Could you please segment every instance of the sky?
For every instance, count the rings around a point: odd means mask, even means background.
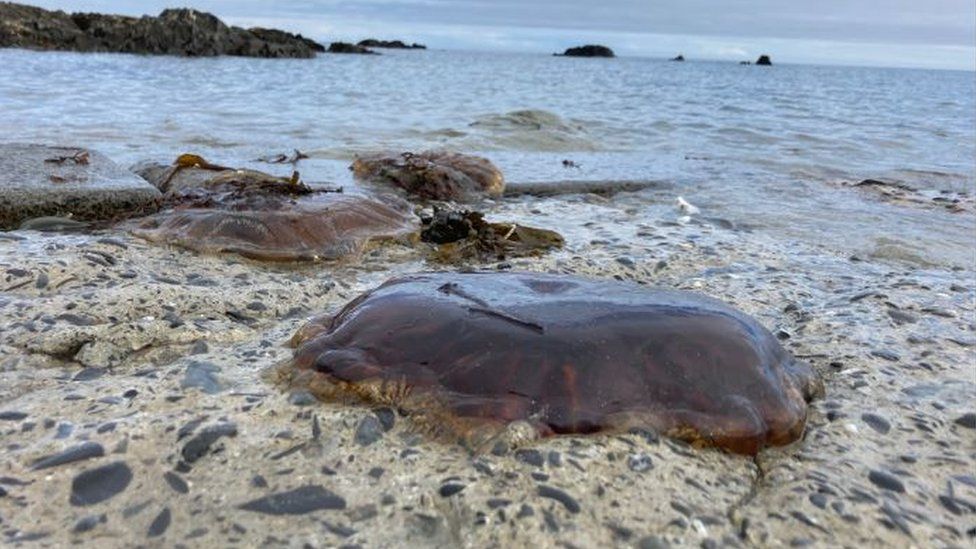
[[[682,52],[687,59],[752,60],[764,53],[772,55],[774,62],[936,68],[976,70],[976,2],[972,0],[470,0],[192,0],[77,0],[20,0],[44,8],[137,15],[155,14],[167,7],[189,6],[214,13],[228,23],[243,26],[267,26],[304,34],[320,41],[356,41],[369,37],[426,43],[431,48],[552,53],[582,43],[602,43],[624,56],[670,57]]]

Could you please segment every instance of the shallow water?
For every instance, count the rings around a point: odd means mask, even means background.
[[[314,158],[300,167],[307,179],[348,183],[347,165],[355,153],[387,148],[409,150],[440,146],[486,155],[501,166],[509,181],[652,179],[662,184],[647,194],[649,204],[669,203],[681,194],[709,215],[780,238],[818,244],[838,252],[911,263],[972,266],[975,219],[971,210],[957,215],[933,209],[894,206],[837,184],[869,178],[897,180],[930,191],[974,192],[976,141],[976,92],[972,72],[776,65],[770,68],[711,62],[674,63],[648,59],[573,59],[534,55],[433,51],[385,51],[383,56],[324,55],[315,60],[198,59],[0,50],[0,140],[77,144],[99,149],[124,164],[146,159],[167,160],[191,149],[221,163],[250,163],[259,157],[300,148]],[[580,168],[562,167],[566,158],[574,160]]]

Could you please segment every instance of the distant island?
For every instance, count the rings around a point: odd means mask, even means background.
[[[601,45],[590,45],[569,48],[560,56],[577,57],[598,57],[611,58],[615,57],[613,50],[608,47]],[[559,57],[561,54],[552,54]]]
[[[246,29],[227,25],[214,15],[191,9],[166,9],[157,16],[136,17],[90,13],[68,13],[8,2],[0,2],[0,47],[8,47],[45,50],[171,55],[202,57],[225,55],[270,58],[310,58],[326,50],[321,44],[300,35],[274,29],[256,28]]]
[[[426,45],[415,43],[409,45],[399,40],[387,41],[370,38],[360,41],[357,45],[362,47],[369,48],[405,49],[427,49]]]

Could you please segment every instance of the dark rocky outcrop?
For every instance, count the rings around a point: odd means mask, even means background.
[[[755,65],[771,66],[772,65],[770,57],[767,55],[760,55],[760,56],[755,63]]]
[[[134,17],[91,13],[68,13],[0,1],[0,47],[14,47],[44,50],[178,55],[183,56],[210,56],[225,55],[272,58],[310,58],[324,49],[320,44],[301,36],[278,30],[258,28],[250,29],[228,26],[214,15],[190,9],[166,9],[157,16]]]
[[[676,62],[681,62],[685,61],[683,54],[680,54],[670,60]]]
[[[562,54],[563,56],[578,57],[601,57],[610,58],[615,57],[614,52],[608,47],[601,45],[585,45],[583,46],[569,48]]]
[[[386,41],[370,38],[360,41],[357,45],[368,48],[408,49],[426,49],[426,45],[415,43],[409,45],[399,40]]]
[[[329,53],[352,54],[378,54],[376,52],[360,45],[342,42],[332,42],[327,50]]]

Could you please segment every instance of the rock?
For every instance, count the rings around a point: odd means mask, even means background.
[[[130,483],[133,477],[131,470],[125,462],[119,461],[82,472],[74,478],[71,489],[70,502],[72,506],[84,506],[93,505],[109,499],[125,490]]]
[[[27,413],[15,411],[5,411],[0,413],[0,421],[20,421],[28,417]]]
[[[883,489],[901,493],[905,493],[905,487],[901,480],[889,473],[879,470],[871,470],[868,477],[871,482],[877,486]]]
[[[670,60],[676,62],[681,62],[685,61],[684,55],[680,54]]]
[[[0,3],[0,47],[15,47],[48,50],[201,56],[229,55],[274,58],[310,58],[324,49],[321,45],[304,37],[273,29],[229,27],[214,15],[190,9],[166,9],[157,16],[134,17],[91,13],[77,13],[71,14],[12,3]]]
[[[170,510],[167,506],[155,518],[150,525],[146,536],[150,538],[158,537],[164,534],[171,522],[171,514]]]
[[[189,487],[185,480],[174,472],[169,471],[164,474],[164,479],[171,488],[176,492],[180,494],[187,494],[189,491]]]
[[[90,531],[95,528],[98,524],[107,522],[107,517],[104,513],[100,515],[92,515],[84,517],[78,520],[72,530],[75,533],[82,533]]]
[[[761,55],[757,60],[754,65],[759,65],[770,66],[772,65],[770,57],[767,55]]]
[[[40,470],[78,461],[104,456],[105,452],[103,446],[97,442],[87,441],[67,449],[61,452],[41,458],[35,461],[32,466],[32,470]]]
[[[332,42],[328,49],[328,53],[351,54],[376,54],[378,53],[360,45],[342,42]]]
[[[415,43],[409,45],[399,40],[386,41],[370,38],[361,41],[356,45],[366,48],[377,48],[400,49],[426,49],[426,45]]]
[[[298,515],[320,510],[338,510],[345,509],[346,503],[344,499],[323,487],[314,485],[307,485],[290,491],[273,494],[253,500],[239,506],[240,509],[271,515]]]
[[[560,489],[545,485],[538,485],[538,494],[539,496],[555,500],[561,503],[568,512],[575,514],[579,513],[581,509],[579,504],[574,498],[564,491]]]
[[[970,412],[962,415],[955,419],[954,422],[956,425],[970,429],[976,429],[976,413]]]
[[[209,426],[202,430],[183,447],[181,454],[184,461],[188,464],[192,464],[208,453],[215,442],[224,437],[235,437],[237,434],[237,426],[233,423],[220,423],[220,424]]]
[[[442,485],[439,489],[439,495],[442,497],[447,498],[457,494],[464,490],[465,485],[457,483],[449,483]]]
[[[586,45],[582,46],[569,48],[562,54],[563,56],[578,57],[598,57],[611,58],[615,57],[614,52],[608,47],[601,45]]]
[[[0,144],[0,229],[12,229],[29,219],[49,216],[91,221],[108,220],[156,211],[161,196],[158,190],[96,151],[74,147],[61,147],[30,144]]]
[[[220,367],[210,362],[198,361],[191,361],[187,367],[180,387],[185,389],[192,388],[196,388],[207,394],[216,394],[223,390],[223,386],[217,374],[220,372]]]
[[[374,415],[367,415],[359,423],[356,430],[354,438],[357,444],[364,446],[368,446],[374,443],[382,437],[385,431],[384,427],[378,418]]]

